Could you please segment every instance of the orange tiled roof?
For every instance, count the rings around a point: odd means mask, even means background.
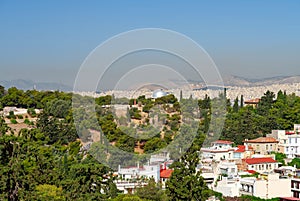
[[[174,170],[168,169],[162,169],[164,170],[160,170],[160,177],[163,178],[170,178],[173,171]]]
[[[212,143],[225,144],[233,144],[233,142],[232,141],[222,140],[218,140]]]
[[[233,152],[245,152],[246,150],[246,146],[244,145],[238,145],[238,149]],[[249,146],[248,145],[248,150],[253,150],[253,147]]]
[[[258,104],[260,102],[260,98],[257,98],[253,99],[244,101],[245,104]]]
[[[253,143],[278,143],[278,140],[274,139],[276,138],[270,137],[261,137],[254,139],[250,140],[246,140],[243,142],[250,143],[248,142]]]
[[[248,164],[254,164],[269,163],[276,163],[277,161],[272,158],[268,157],[264,158],[253,158],[243,159],[243,161],[244,161]]]

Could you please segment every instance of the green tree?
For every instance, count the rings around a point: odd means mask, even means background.
[[[257,110],[258,114],[262,115],[266,115],[270,109],[271,109],[274,102],[275,94],[272,92],[268,90],[265,94],[264,92],[264,96],[262,96],[257,108]]]
[[[158,137],[153,137],[155,138],[152,138],[145,143],[144,150],[145,153],[151,153],[165,147],[167,145],[165,141]]]
[[[34,200],[46,201],[50,200],[57,201],[64,201],[65,199],[64,195],[63,197],[63,192],[61,187],[59,188],[54,185],[43,184],[41,185],[36,186],[36,190],[35,195],[32,196],[36,199]]]
[[[300,159],[298,158],[293,158],[295,159],[291,159],[293,160],[287,164],[290,166],[296,166],[297,170],[298,169],[300,168]]]
[[[244,99],[243,95],[241,95],[240,106],[241,108],[244,107]]]
[[[203,142],[199,136],[193,144],[187,151],[180,159],[180,160],[175,162],[170,166],[175,170],[172,174],[170,179],[167,181],[166,186],[167,184],[166,192],[168,196],[171,200],[206,200],[209,196],[209,191],[204,180],[201,176],[199,171],[196,173],[196,168],[199,163],[199,155],[198,151],[200,150],[200,146]]]
[[[239,109],[238,100],[239,102],[238,97],[236,97],[235,101],[234,99],[233,112],[238,112]]]
[[[150,180],[146,186],[145,187],[137,188],[136,195],[137,195],[141,198],[147,200],[157,201],[161,201],[163,199],[164,193],[161,189],[159,185],[153,180],[155,179],[150,179]]]
[[[287,158],[286,155],[287,154],[276,152],[272,152],[272,154],[275,154],[275,160],[281,163],[283,164],[281,165],[285,165],[285,160],[283,160]]]
[[[1,85],[0,86],[0,98],[2,98],[4,96],[5,92],[5,88]]]

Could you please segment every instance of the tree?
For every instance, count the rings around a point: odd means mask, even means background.
[[[272,154],[275,154],[275,160],[281,163],[282,163],[283,167],[285,164],[285,160],[283,160],[287,158],[286,155],[287,154],[276,152],[272,152]]]
[[[180,92],[180,97],[179,101],[181,102],[183,98],[183,94],[181,89]]]
[[[240,106],[242,109],[244,106],[244,99],[243,95],[241,95]]]
[[[268,90],[265,94],[264,92],[264,96],[262,96],[257,108],[257,113],[260,115],[266,115],[270,109],[271,109],[274,102],[275,94],[272,92]]]
[[[158,137],[155,137],[151,139],[146,142],[144,148],[145,153],[150,153],[158,150],[165,147],[167,145],[165,141]]]
[[[5,122],[5,121],[0,115],[0,137],[6,134],[10,129]]]
[[[238,112],[239,109],[238,100],[239,102],[238,98],[237,96],[234,102],[233,108],[233,112]]]
[[[63,100],[55,99],[53,100],[47,104],[47,106],[45,110],[49,113],[49,115],[59,118],[65,118],[69,112],[69,111],[71,108],[71,103],[72,102]]]
[[[203,138],[197,137],[193,144],[182,157],[178,161],[174,162],[171,166],[174,170],[172,174],[170,179],[166,182],[167,189],[166,187],[166,192],[170,199],[171,200],[189,200],[193,201],[200,200],[206,200],[209,196],[209,191],[204,180],[201,176],[199,171],[196,173],[196,168],[199,162],[199,155],[198,151],[200,150],[200,146],[203,142]],[[203,135],[205,134],[200,134]]]
[[[35,195],[32,196],[36,199],[34,200],[46,201],[50,200],[57,201],[61,201],[65,200],[65,197],[63,196],[63,192],[61,187],[59,188],[54,185],[44,184],[36,186],[36,190]]]
[[[2,98],[3,97],[5,92],[5,88],[1,85],[0,86],[0,98]]]
[[[163,197],[164,193],[156,183],[154,180],[155,179],[150,179],[150,180],[146,186],[144,187],[138,188],[136,193],[140,198],[153,201],[161,201]]]
[[[297,170],[298,169],[300,168],[300,158],[296,158],[292,159],[292,161],[287,164],[290,166],[296,166]]]

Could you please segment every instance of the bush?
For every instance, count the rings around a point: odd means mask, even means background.
[[[25,118],[24,123],[29,125],[30,123],[29,119]]]
[[[13,124],[17,124],[18,122],[17,123],[16,119],[12,119],[9,121]]]
[[[29,108],[27,111],[28,114],[32,117],[36,117],[36,113],[34,108]]]
[[[23,119],[23,116],[21,115],[17,115],[18,120],[19,119]]]

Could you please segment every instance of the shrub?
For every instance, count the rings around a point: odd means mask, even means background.
[[[17,123],[16,119],[12,119],[9,121],[13,124],[17,124],[18,122]]]
[[[27,118],[25,118],[24,123],[29,125],[30,123],[29,119]]]
[[[23,115],[17,115],[18,120],[19,119],[23,119]]]

